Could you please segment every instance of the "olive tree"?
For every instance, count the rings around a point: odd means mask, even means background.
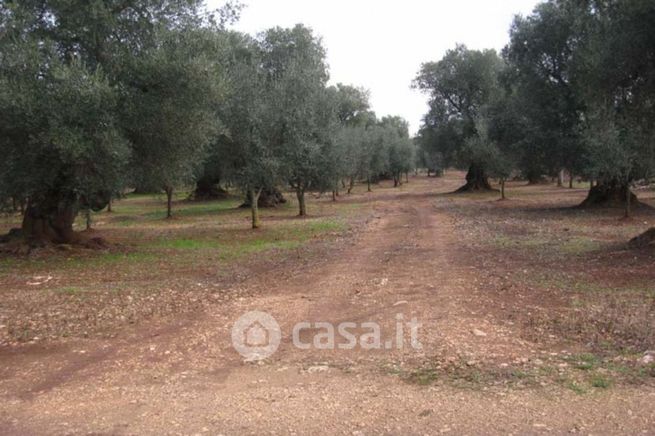
[[[477,51],[468,49],[465,45],[459,45],[454,49],[448,51],[440,61],[424,63],[421,68],[414,82],[414,86],[428,94],[430,98],[430,110],[424,120],[423,131],[433,130],[432,134],[423,133],[422,138],[437,141],[436,145],[448,163],[456,164],[469,169],[466,177],[467,183],[459,191],[482,190],[490,189],[487,172],[483,162],[472,161],[460,152],[469,137],[476,136],[475,121],[483,106],[491,100],[498,89],[498,74],[502,67],[502,61],[494,50]]]
[[[319,38],[314,35],[311,30],[301,25],[288,29],[275,28],[267,31],[261,39],[262,63],[265,73],[273,83],[271,103],[276,116],[275,151],[280,160],[282,173],[285,179],[295,192],[298,200],[300,217],[306,215],[305,194],[310,191],[324,189],[326,173],[322,170],[326,159],[325,148],[331,145],[336,125],[336,112],[326,86],[328,75],[324,49]]]
[[[50,47],[45,49],[34,44],[21,45],[12,47],[3,46],[0,72],[0,152],[4,158],[0,161],[0,183],[4,188],[0,195],[18,195],[28,200],[22,227],[23,236],[32,243],[52,242],[61,243],[74,242],[73,224],[80,208],[100,209],[106,206],[110,194],[123,180],[125,164],[130,154],[130,149],[122,136],[115,115],[119,96],[99,68],[91,74],[81,60],[76,60],[68,64],[61,62]]]
[[[132,59],[125,74],[129,77],[128,93],[122,112],[126,135],[134,146],[132,165],[135,183],[151,186],[160,186],[167,195],[167,218],[172,217],[172,198],[175,187],[193,181],[206,155],[207,148],[217,135],[219,125],[216,121],[216,109],[221,97],[222,72],[216,58],[220,53],[221,39],[209,31],[186,29],[182,31],[163,31],[159,36],[159,43],[136,58]]]

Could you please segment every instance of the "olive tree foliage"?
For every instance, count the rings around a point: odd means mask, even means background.
[[[395,188],[402,184],[402,175],[407,173],[413,169],[414,159],[414,148],[413,143],[409,136],[408,123],[400,117],[396,116],[388,116],[381,119],[378,127],[383,141],[383,146],[386,151],[387,157],[386,162],[387,166],[385,170],[393,178]]]
[[[365,126],[356,125],[354,126],[342,126],[335,135],[335,148],[339,157],[339,170],[336,176],[335,183],[342,179],[344,188],[346,186],[348,194],[352,193],[355,183],[366,171],[367,155],[366,157],[367,144],[370,139],[370,135]],[[338,192],[338,186],[334,187]]]
[[[602,0],[573,1],[569,0],[551,0],[538,5],[530,16],[516,18],[510,33],[511,41],[504,53],[510,68],[509,80],[514,84],[517,110],[524,122],[517,158],[520,166],[531,178],[544,174],[554,174],[564,167],[572,173],[582,174],[596,181],[583,205],[626,206],[626,216],[634,199],[629,187],[632,181],[653,174],[653,129],[652,124],[654,91],[654,60],[655,34],[652,29],[652,20],[655,15],[655,5],[650,1]]]
[[[510,29],[510,43],[502,53],[510,66],[506,79],[513,84],[516,103],[525,122],[521,146],[517,150],[519,167],[530,182],[538,182],[543,175],[555,176],[561,169],[566,169],[571,173],[580,173],[583,169],[583,143],[580,125],[586,105],[579,92],[580,78],[577,55],[581,40],[580,28],[581,10],[574,2],[556,2],[539,3],[531,15],[525,17],[517,16]]]
[[[173,76],[188,73],[186,79],[197,79],[202,69],[195,53],[184,53],[188,31],[208,24],[201,12],[201,2],[192,0],[23,0],[0,2],[0,79],[3,83],[0,151],[5,158],[1,163],[3,204],[8,195],[19,196],[27,202],[22,231],[28,240],[69,242],[75,238],[72,225],[79,208],[100,208],[108,203],[111,192],[127,184],[130,167],[140,174],[148,173],[133,165],[135,157],[146,147],[147,131],[154,132],[155,119],[145,105],[172,121],[173,106],[191,101],[189,95],[182,95],[195,85]],[[182,141],[159,134],[163,149]],[[176,120],[177,127],[192,133],[191,120]],[[182,162],[169,157],[169,170],[175,174]],[[153,100],[145,97],[147,93],[163,98],[161,109]],[[145,131],[138,139],[134,132],[137,122]],[[167,134],[180,136],[180,130],[164,127]],[[129,112],[140,120],[124,117]],[[172,86],[181,86],[182,90],[168,89]]]
[[[466,191],[471,190],[490,189],[487,172],[483,162],[474,162],[461,152],[468,139],[478,134],[476,130],[475,121],[484,106],[492,100],[499,87],[498,81],[499,73],[503,67],[502,61],[494,50],[477,51],[468,49],[465,45],[458,45],[455,49],[449,50],[440,61],[423,63],[413,85],[430,96],[430,109],[424,120],[419,137],[419,141],[424,149],[433,150],[433,154],[440,153],[445,164],[468,168],[467,184],[459,190]]]
[[[336,114],[330,94],[326,88],[328,73],[324,49],[321,42],[310,30],[300,24],[291,29],[273,28],[263,34],[259,43],[262,54],[264,72],[271,81],[271,107],[274,112],[275,127],[274,136],[276,153],[280,159],[282,176],[295,192],[298,200],[300,217],[306,215],[306,206],[305,193],[312,191],[321,191],[328,182],[323,168],[328,158],[325,152],[332,144],[334,131],[336,126]]]
[[[220,123],[216,121],[216,110],[222,96],[222,66],[217,61],[222,55],[224,42],[221,36],[206,30],[190,28],[182,31],[163,31],[157,37],[158,44],[142,52],[140,56],[127,61],[124,71],[126,99],[121,114],[126,134],[133,146],[131,166],[135,185],[160,186],[167,195],[167,217],[172,217],[172,198],[175,187],[192,183],[207,153],[209,145],[219,133]]]
[[[364,171],[364,150],[366,138],[366,129],[370,127],[373,119],[369,102],[369,92],[364,89],[342,84],[330,88],[336,102],[337,117],[339,125],[335,134],[333,153],[335,164],[333,198],[338,194],[340,179],[345,188],[347,180],[347,193],[351,193],[354,187],[355,182]]]
[[[499,126],[498,127],[499,120],[493,117],[491,113],[491,108],[487,107],[478,117],[475,121],[476,129],[476,134],[466,139],[465,144],[461,151],[470,161],[479,166],[484,166],[487,175],[499,180],[501,189],[500,190],[501,199],[506,199],[505,188],[505,182],[510,176],[515,166],[512,153],[512,149],[508,147],[506,142],[501,142],[506,138],[498,134]]]
[[[130,150],[119,129],[115,113],[119,97],[100,69],[90,73],[79,59],[66,64],[57,57],[52,46],[45,48],[30,42],[3,47],[0,64],[0,152],[3,156],[0,166],[0,201],[10,197],[27,199],[22,232],[34,242],[45,240],[68,242],[73,239],[72,224],[80,208],[100,209],[105,206],[111,191],[119,186],[122,180],[124,165],[129,157]]]
[[[332,197],[334,201],[339,193],[339,182],[345,187],[348,180],[348,194],[352,191],[356,179],[361,172],[361,156],[364,131],[370,118],[369,91],[340,83],[335,86],[331,86],[328,90],[331,96],[335,108],[338,125],[337,125],[331,150],[332,184]]]
[[[263,190],[272,190],[280,184],[287,184],[294,190],[298,198],[300,215],[306,215],[305,192],[332,189],[338,169],[334,134],[337,126],[337,103],[334,92],[326,87],[327,73],[324,50],[319,40],[309,29],[299,25],[290,29],[272,28],[253,38],[237,34],[233,34],[228,64],[228,93],[225,104],[219,109],[219,116],[226,129],[219,141],[218,150],[228,164],[224,166],[226,176],[248,195],[252,212],[252,227],[260,227],[257,199]]]
[[[579,49],[581,61],[581,93],[588,107],[584,121],[584,135],[588,165],[587,170],[599,183],[591,191],[584,204],[622,205],[625,209],[625,215],[630,216],[631,207],[637,200],[630,190],[632,181],[651,178],[655,171],[655,60],[655,31],[652,25],[655,15],[655,4],[647,1],[590,1],[585,10],[585,20],[582,25],[585,38]]]
[[[235,33],[231,36],[230,52],[227,57],[228,85],[228,93],[225,104],[219,109],[219,116],[226,129],[219,141],[219,154],[225,163],[224,168],[225,175],[249,196],[252,215],[252,227],[257,229],[260,225],[258,206],[259,197],[263,190],[271,189],[281,182],[279,156],[277,152],[278,131],[277,118],[277,107],[275,91],[278,78],[265,68],[265,53],[261,48],[259,40]]]

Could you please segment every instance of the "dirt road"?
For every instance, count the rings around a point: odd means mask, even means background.
[[[494,310],[497,305],[485,292],[486,272],[476,270],[461,246],[448,205],[451,199],[437,195],[453,189],[459,181],[448,178],[440,180],[416,179],[411,189],[395,194],[370,194],[371,214],[361,233],[344,249],[336,251],[316,266],[303,266],[283,276],[254,276],[243,284],[247,296],[194,317],[147,325],[124,332],[115,339],[82,341],[73,345],[25,346],[0,353],[0,434],[428,434],[447,433],[458,434],[619,433],[655,433],[655,389],[619,387],[580,395],[559,385],[527,386],[516,384],[476,382],[474,377],[535,360],[554,347],[522,340],[518,327]],[[292,344],[293,326],[300,322],[355,323],[354,334],[364,333],[361,323],[374,322],[380,325],[383,349],[299,349]],[[278,351],[262,362],[248,363],[231,346],[231,331],[234,321],[244,313],[255,310],[269,313],[279,322],[283,337]],[[420,349],[410,346],[406,329],[402,349],[397,349],[395,327],[401,315],[403,321],[418,320]],[[303,343],[310,343],[321,330],[313,324],[299,335]],[[457,386],[458,375],[470,382],[465,386]]]

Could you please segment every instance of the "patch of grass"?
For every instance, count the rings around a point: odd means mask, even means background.
[[[408,372],[404,377],[408,382],[422,386],[426,386],[432,384],[438,380],[438,373],[436,369],[430,368],[421,368]]]
[[[271,250],[289,250],[297,248],[303,245],[303,241],[283,240],[277,240],[255,239],[256,240],[247,241],[231,247],[227,245],[221,256],[222,258],[227,260],[242,257],[251,254],[259,253]]]
[[[602,363],[601,359],[597,355],[586,353],[588,354],[583,354],[571,356],[566,359],[573,363],[573,367],[580,370],[587,371],[594,369]]]
[[[568,389],[569,389],[576,393],[576,394],[581,395],[586,394],[587,390],[583,385],[577,382],[573,381],[569,381],[564,384]]]
[[[494,236],[491,242],[493,246],[500,248],[537,249],[544,253],[552,255],[557,255],[576,256],[585,254],[596,251],[603,246],[599,241],[589,238],[579,237],[572,238],[564,241],[542,235],[535,235],[516,237],[512,237],[508,235],[501,234]]]
[[[321,221],[315,221],[311,222],[307,227],[306,225],[308,231],[313,232],[325,232],[340,231],[344,230],[346,226],[343,222],[334,220],[323,220]]]
[[[542,238],[528,237],[510,237],[506,235],[496,235],[492,241],[493,245],[502,248],[512,247],[517,248],[535,248],[542,247],[548,244],[548,240]]]
[[[521,370],[512,370],[510,373],[511,377],[517,379],[526,379],[532,376],[531,374],[525,371]]]
[[[556,274],[550,273],[534,274],[531,276],[531,280],[534,284],[542,287],[563,290],[583,294],[601,293],[616,294],[622,293],[626,294],[641,295],[648,297],[655,297],[655,285],[650,283],[636,283],[619,286],[608,286],[607,284],[596,282],[591,278],[584,276],[577,276],[566,274]],[[574,307],[583,307],[587,305],[578,297],[571,301]]]
[[[161,240],[154,245],[159,248],[165,248],[183,250],[217,249],[221,245],[216,241],[211,240],[193,239],[168,239],[164,240]]]
[[[0,258],[0,273],[9,270],[15,266],[16,264],[16,260],[12,258],[7,257],[5,258]]]
[[[146,263],[156,259],[153,253],[135,252],[133,253],[107,253],[97,257],[86,260],[83,259],[79,260],[87,265],[89,263],[99,265],[109,265],[123,262],[138,263]]]
[[[58,293],[74,296],[72,295],[77,295],[81,294],[85,292],[85,290],[77,287],[68,286],[70,287],[65,287],[54,290]]]
[[[611,379],[607,377],[602,375],[597,374],[591,377],[590,383],[592,387],[597,388],[606,389],[610,387],[612,383]]]
[[[586,238],[577,237],[566,241],[560,245],[559,249],[562,252],[569,255],[580,255],[585,254],[596,251],[602,246],[600,242],[592,239]]]
[[[211,215],[223,211],[235,209],[241,204],[241,200],[229,199],[206,203],[192,203],[192,202],[173,205],[173,217],[190,217],[207,215]],[[161,210],[156,210],[144,213],[142,215],[145,219],[162,220],[166,218],[166,211],[164,206]]]

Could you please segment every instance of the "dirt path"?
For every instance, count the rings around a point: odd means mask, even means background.
[[[459,180],[416,180],[410,192],[370,196],[373,212],[364,231],[349,248],[318,266],[298,270],[283,278],[255,276],[244,284],[247,296],[193,318],[151,326],[108,340],[83,341],[75,346],[18,349],[0,354],[0,434],[353,434],[518,433],[564,432],[634,434],[655,432],[655,391],[647,388],[632,389],[618,388],[582,396],[557,386],[523,389],[508,387],[459,388],[447,382],[422,386],[434,374],[425,368],[501,368],[548,352],[539,345],[521,340],[514,324],[495,314],[484,294],[484,274],[472,268],[459,244],[451,215],[434,206],[451,200],[434,194],[451,190]],[[404,343],[403,349],[304,350],[293,347],[291,334],[296,322],[379,323],[383,342],[395,339],[395,325],[401,314],[403,321],[418,319],[421,350]],[[268,312],[281,324],[282,342],[278,351],[265,361],[247,364],[231,346],[231,326],[240,315],[253,310]],[[320,329],[306,329],[300,337],[307,344]]]

